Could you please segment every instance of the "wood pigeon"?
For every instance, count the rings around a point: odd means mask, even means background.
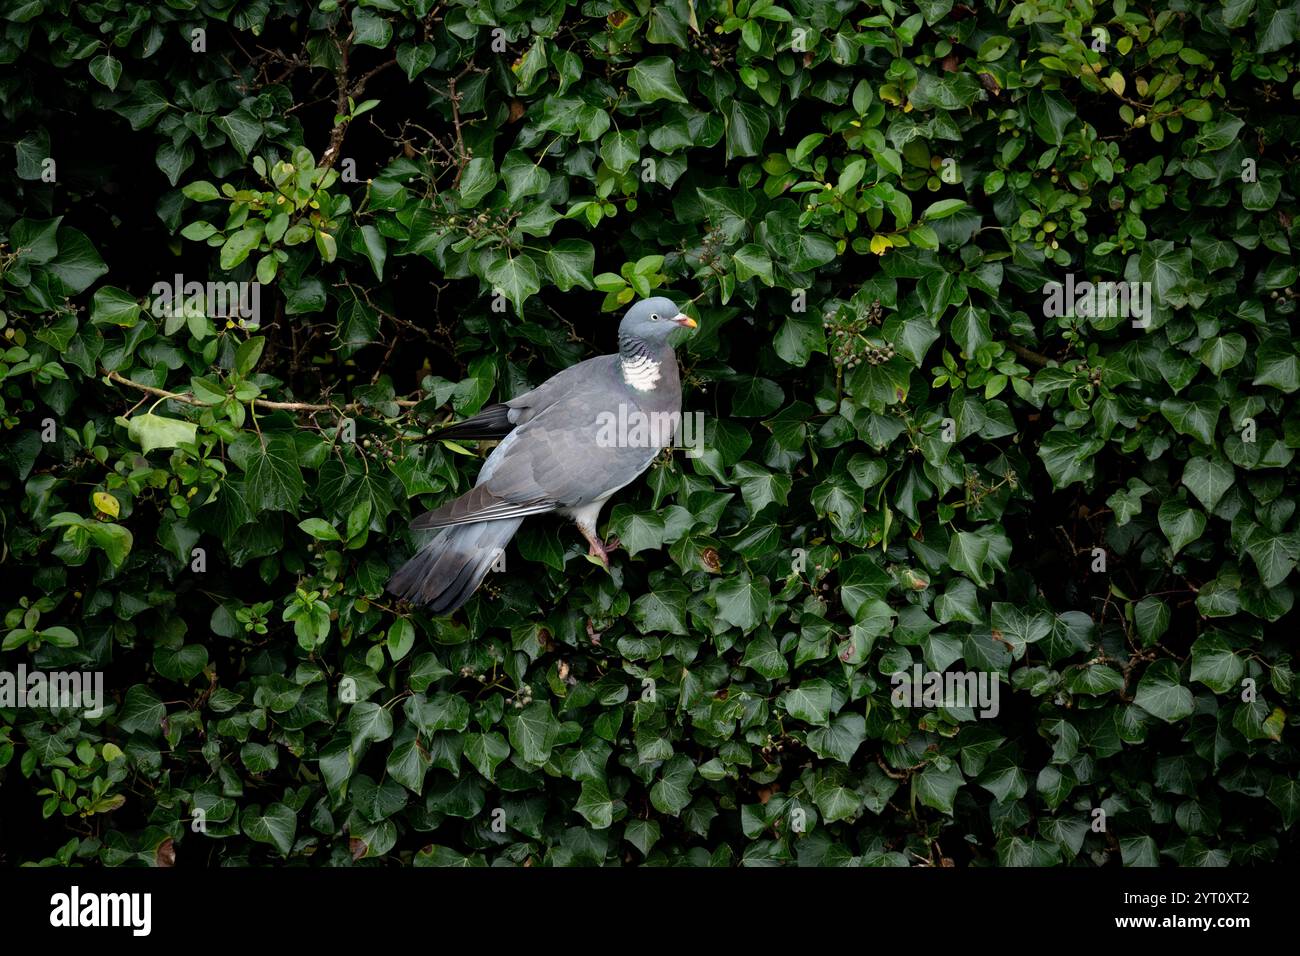
[[[556,512],[572,518],[590,545],[590,552],[608,568],[608,553],[618,546],[616,538],[607,545],[596,535],[601,507],[613,494],[636,479],[673,440],[681,406],[681,386],[676,358],[668,339],[679,328],[695,329],[698,324],[666,297],[654,297],[633,305],[618,327],[619,353],[586,360],[562,371],[534,389],[507,402],[490,405],[472,417],[436,432],[434,437],[452,439],[502,439],[481,468],[475,486],[465,494],[412,520],[410,528],[420,531],[438,529],[438,533],[393,575],[386,587],[391,593],[443,615],[453,612],[470,598],[527,516]]]

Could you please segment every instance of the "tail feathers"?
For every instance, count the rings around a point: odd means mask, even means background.
[[[469,600],[493,565],[499,560],[521,523],[519,518],[447,527],[441,530],[393,575],[387,585],[387,591],[401,598],[426,607],[436,615],[451,614]]]
[[[445,427],[435,432],[431,437],[437,439],[496,439],[504,437],[516,426],[509,420],[510,407],[503,403],[488,406],[472,417]]]

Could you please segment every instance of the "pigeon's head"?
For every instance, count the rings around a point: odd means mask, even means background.
[[[665,297],[654,297],[635,304],[625,315],[620,325],[620,336],[632,336],[648,343],[655,344],[665,342],[673,331],[683,328],[692,329],[697,328],[697,323],[683,312],[673,301]]]

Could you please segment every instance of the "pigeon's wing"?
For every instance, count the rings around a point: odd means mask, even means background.
[[[478,485],[463,495],[414,519],[409,526],[414,530],[429,530],[457,525],[510,518],[518,518],[533,514],[547,513],[556,509],[557,503],[539,492],[535,497],[522,500],[512,499],[498,494],[484,485]]]
[[[562,397],[509,433],[484,464],[475,487],[470,492],[414,520],[411,527],[418,530],[481,521],[512,518],[576,507],[604,499],[639,476],[659,454],[660,444],[620,442],[611,421],[617,419],[621,402],[630,413],[640,410],[612,366],[570,382]]]
[[[606,355],[582,361],[559,372],[535,388],[505,403],[511,409],[510,416],[515,425],[522,425],[548,410],[557,403],[576,400],[584,390],[584,386],[594,382],[612,380],[618,365],[618,356]]]
[[[582,362],[561,371],[535,388],[506,402],[488,405],[475,415],[436,431],[431,437],[435,439],[468,440],[489,440],[503,438],[517,426],[524,423],[544,411],[567,394],[573,385],[592,375],[600,365],[609,364],[615,359],[611,356],[604,356]]]

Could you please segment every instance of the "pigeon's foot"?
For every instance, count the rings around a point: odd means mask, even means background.
[[[609,571],[609,555],[620,547],[620,542],[617,536],[613,536],[606,542],[602,541],[595,532],[584,528],[579,528],[589,543],[589,554],[598,560]]]

